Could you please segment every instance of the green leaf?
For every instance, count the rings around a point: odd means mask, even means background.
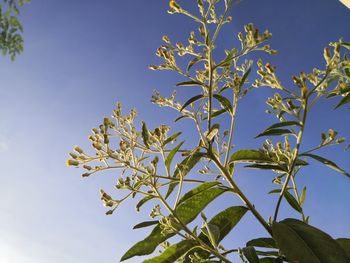
[[[256,138],[264,136],[278,136],[282,135],[293,134],[291,133],[293,132],[288,129],[270,129],[266,130],[259,134],[254,138]]]
[[[337,243],[343,248],[349,258],[350,258],[350,239],[348,238],[340,238],[336,239]]]
[[[181,176],[185,177],[199,161],[202,157],[203,156],[201,153],[197,152],[187,157],[179,164],[177,166],[172,177],[179,178],[179,177],[181,173]],[[165,197],[166,198],[168,198],[175,188],[177,186],[178,182],[177,183],[176,181],[169,184],[169,188]]]
[[[249,68],[244,74],[239,85],[239,91],[241,88],[244,84],[246,80],[251,72],[251,67],[249,67]]]
[[[163,142],[163,146],[164,146],[169,143],[175,140],[178,136],[182,134],[182,132],[178,132],[169,137]]]
[[[196,101],[205,97],[203,94],[200,94],[192,97],[187,101],[183,104],[180,110],[181,111],[186,107],[192,103]]]
[[[197,63],[203,60],[203,58],[199,57],[197,57],[195,58],[189,62],[187,67],[187,71],[191,71],[189,70]]]
[[[294,196],[287,191],[284,194],[284,196],[291,207],[293,208],[300,213],[302,213],[302,208],[299,204],[298,202],[294,197]]]
[[[178,86],[202,86],[202,83],[195,81],[184,81],[186,82],[181,82],[175,85]]]
[[[234,206],[225,209],[213,217],[207,224],[215,225],[219,228],[220,232],[219,233],[219,237],[217,241],[218,243],[223,240],[238,223],[242,218],[248,210],[246,207],[240,206]],[[202,249],[198,248],[191,251],[188,255],[192,254],[197,253],[203,258],[207,259],[211,255],[207,251],[203,251]],[[210,245],[209,239],[202,233],[198,237],[205,243]],[[185,263],[190,262],[189,258],[190,257],[186,256]]]
[[[178,205],[182,203],[193,196],[197,194],[207,190],[208,189],[221,184],[220,182],[205,182],[203,183],[197,187],[191,190],[185,194],[179,199],[178,204]]]
[[[218,94],[214,94],[213,97],[218,100],[223,108],[228,112],[232,114],[232,109],[233,111],[231,103],[227,98],[223,96]]]
[[[171,163],[174,157],[182,145],[183,145],[184,141],[180,143],[175,147],[175,148],[171,150],[166,158],[165,163],[168,173],[170,174],[170,169]]]
[[[178,117],[173,121],[176,122],[184,118],[190,118],[190,117],[186,115],[182,115]]]
[[[184,240],[167,248],[162,254],[151,259],[149,259],[142,262],[144,263],[157,263],[174,262],[179,258],[185,254],[191,249],[197,245],[197,242],[194,240]]]
[[[183,223],[187,225],[194,220],[203,209],[216,198],[225,192],[227,190],[220,188],[216,187],[212,187],[205,190],[206,191],[201,191],[189,197],[180,204],[177,207],[174,212],[181,221]],[[150,235],[143,240],[137,243],[125,253],[121,259],[121,261],[131,258],[135,256],[139,256],[151,254],[156,248],[159,244],[165,241],[176,234],[172,233],[173,234],[162,234],[162,230],[159,224],[153,229]]]
[[[247,242],[246,245],[247,246],[261,247],[266,248],[277,248],[275,240],[272,238],[256,238],[258,239],[254,239]]]
[[[268,164],[254,164],[250,165],[247,165],[243,167],[256,169],[269,170],[275,170],[282,171],[286,172],[287,171],[287,167],[284,167],[280,165]]]
[[[159,220],[155,220],[153,221],[145,221],[138,224],[133,227],[133,229],[137,229],[146,227],[157,224],[158,222],[159,224]]]
[[[344,175],[345,175],[350,178],[350,174],[348,173],[344,170],[338,166],[333,162],[323,157],[314,154],[310,154],[304,153],[299,155],[301,156],[305,156],[310,157],[324,164],[330,168]]]
[[[301,126],[299,122],[293,121],[286,121],[282,122],[276,123],[270,126],[266,129],[264,130],[266,131],[272,129],[274,129],[283,127],[292,126]]]
[[[336,106],[334,109],[336,109],[350,102],[350,94],[349,94],[343,98]]]
[[[226,112],[227,112],[226,109],[221,109],[219,110],[213,111],[213,112],[211,116],[213,118],[217,117]],[[207,116],[203,118],[203,120],[207,120],[208,117]]]
[[[341,43],[340,44],[340,45],[348,49],[349,51],[350,49],[350,43],[343,42]]]
[[[145,122],[142,122],[142,136],[143,142],[148,149],[149,147],[148,140],[149,142],[148,130]]]
[[[305,186],[302,191],[301,197],[300,198],[300,202],[302,206],[305,202],[306,196],[306,194],[307,189]]]
[[[256,150],[252,150],[248,149],[249,150],[240,150],[236,152],[233,153],[230,158],[230,163],[235,162],[243,162],[264,163],[271,163],[272,161],[267,155],[260,151]]]
[[[242,251],[244,255],[248,261],[250,263],[259,263],[259,259],[257,255],[254,247],[250,246],[248,247],[246,247],[242,249]]]
[[[332,263],[345,263],[350,262],[350,258],[346,254],[342,247],[333,239],[329,235],[314,227],[295,219],[286,219],[278,223],[274,222],[272,226],[273,237],[276,241],[278,246],[285,255],[289,262]]]
[[[139,212],[142,205],[143,205],[150,200],[156,198],[153,196],[147,196],[143,197],[136,205],[136,209],[138,213]]]

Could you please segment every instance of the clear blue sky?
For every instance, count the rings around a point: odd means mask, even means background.
[[[101,175],[84,180],[80,177],[81,171],[67,168],[65,162],[68,153],[75,144],[88,148],[88,137],[90,129],[100,123],[103,117],[111,114],[116,101],[120,101],[127,109],[137,105],[141,119],[148,121],[150,127],[165,123],[170,124],[174,113],[160,109],[149,102],[154,87],[168,95],[180,79],[174,74],[148,71],[146,66],[157,62],[154,51],[161,43],[161,35],[168,34],[173,40],[184,39],[193,28],[193,24],[184,17],[167,15],[168,1],[63,0],[59,1],[34,0],[22,10],[21,18],[25,27],[25,52],[13,63],[7,58],[0,57],[0,263],[76,263],[117,262],[122,254],[149,230],[131,231],[133,225],[147,218],[148,210],[136,215],[132,203],[125,203],[111,218],[104,215],[105,210],[99,199],[99,188],[111,190],[118,175]],[[274,34],[270,44],[279,51],[279,55],[268,60],[277,65],[279,75],[284,83],[290,83],[290,75],[323,65],[322,48],[341,37],[350,42],[350,10],[336,0],[281,1],[277,0],[244,0],[232,13],[234,23],[225,29],[220,48],[229,47],[244,24],[252,22],[262,30],[267,28]],[[327,231],[335,237],[350,237],[349,179],[328,169],[315,165],[314,169],[305,172],[300,184],[311,183],[305,210],[311,217],[311,223]],[[262,142],[252,138],[274,120],[264,113],[265,108],[264,99],[271,91],[258,91],[249,95],[239,112],[238,122],[242,140],[236,143],[241,148],[257,147]],[[319,129],[326,130],[332,126],[344,136],[350,138],[350,112],[345,108],[334,113],[332,109],[334,101],[317,108],[312,117],[305,139],[313,146],[319,142]],[[267,216],[273,211],[265,204],[274,199],[265,195],[271,188],[272,175],[243,171],[238,180],[256,205]],[[244,245],[243,241],[258,232],[263,235],[263,231],[248,215],[240,225],[247,223],[249,227],[238,230],[231,236],[234,244]],[[349,152],[343,152],[341,148],[328,151],[332,159],[345,169],[350,171]],[[228,200],[224,198],[221,205],[229,205]],[[140,258],[129,262],[141,262]]]

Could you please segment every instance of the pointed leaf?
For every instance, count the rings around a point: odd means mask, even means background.
[[[343,42],[341,43],[340,44],[340,45],[348,49],[349,51],[350,49],[350,43]]]
[[[145,122],[142,122],[142,137],[144,145],[148,148],[149,148],[148,140],[149,140],[148,134],[148,130]]]
[[[136,205],[136,209],[138,213],[139,212],[142,205],[143,205],[150,200],[155,198],[155,196],[147,196],[143,197]]]
[[[280,165],[268,164],[251,164],[253,165],[248,165],[243,167],[250,168],[266,170],[275,170],[282,171],[286,172],[287,171],[287,167],[284,167]]]
[[[278,136],[283,135],[292,134],[292,131],[291,131],[287,129],[268,129],[270,130],[265,130],[265,131],[259,134],[254,138],[256,138],[264,136]]]
[[[170,151],[165,161],[165,163],[168,173],[170,173],[170,169],[171,163],[174,157],[182,145],[183,145],[184,141],[180,143],[175,147],[175,148]]]
[[[349,94],[343,98],[342,99],[336,106],[334,109],[336,109],[350,102],[350,94]]]
[[[235,162],[244,162],[265,163],[271,163],[272,161],[267,155],[260,151],[256,150],[239,150],[231,155],[230,159],[230,163]]]
[[[244,74],[239,85],[239,89],[241,89],[241,88],[244,84],[246,80],[251,72],[251,67],[249,67],[249,68]]]
[[[146,227],[157,224],[158,222],[159,224],[159,220],[155,220],[153,221],[148,221],[142,222],[134,226],[133,229],[137,229]]]
[[[169,137],[163,142],[163,146],[164,146],[169,143],[175,140],[178,136],[182,134],[182,132],[178,132]]]
[[[202,86],[202,83],[201,83],[197,81],[184,81],[186,82],[181,82],[175,85],[178,86]]]
[[[176,122],[184,118],[188,118],[190,117],[186,115],[182,115],[178,117],[173,121]]]
[[[286,121],[282,122],[276,123],[270,126],[266,129],[265,128],[265,132],[267,130],[278,128],[290,126],[301,126],[299,122],[293,121]]]
[[[187,67],[187,71],[191,71],[189,70],[197,63],[203,60],[203,58],[199,57],[197,57],[195,58],[189,62],[188,66]]]
[[[201,94],[194,96],[189,99],[189,100],[184,103],[180,110],[181,111],[186,107],[192,103],[200,99],[206,97],[202,94]]]
[[[294,196],[287,191],[284,194],[284,196],[291,207],[293,208],[300,213],[302,213],[302,209],[298,202],[294,197]]]
[[[346,177],[350,177],[350,174],[348,173],[344,170],[338,166],[333,162],[325,158],[314,154],[309,154],[305,153],[303,154],[299,154],[302,156],[307,156],[312,158],[324,164],[330,168],[342,174],[348,176]]]
[[[259,259],[257,255],[254,247],[250,246],[248,247],[246,247],[242,249],[242,251],[244,255],[248,261],[250,263],[259,263]]]
[[[343,263],[350,262],[350,258],[346,254],[342,247],[333,239],[329,235],[314,227],[295,219],[286,219],[278,223],[277,222],[273,223],[272,228],[273,236],[276,241],[278,246],[285,255],[289,262],[302,262],[325,263]]]
[[[300,198],[300,202],[302,206],[305,202],[306,196],[306,194],[307,189],[305,186],[302,191],[301,197]]]
[[[265,248],[277,248],[275,240],[272,238],[256,238],[258,239],[254,239],[247,242],[246,246],[262,247]]]
[[[149,259],[142,262],[144,263],[157,263],[174,262],[179,258],[185,254],[190,250],[198,244],[195,240],[184,240],[167,248],[162,254],[151,259]]]
[[[214,94],[213,97],[218,100],[223,108],[228,112],[232,114],[232,107],[231,103],[227,98],[223,96],[218,94]]]

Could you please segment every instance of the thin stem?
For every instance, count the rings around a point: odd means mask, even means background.
[[[238,93],[237,95],[235,91],[233,91],[233,107],[231,117],[231,123],[229,137],[228,143],[227,147],[228,147],[225,157],[224,163],[224,167],[226,167],[228,162],[228,158],[230,153],[232,142],[235,125],[236,116],[238,99]],[[233,173],[232,174],[233,176]]]
[[[234,193],[239,196],[239,197],[248,208],[267,231],[272,236],[272,232],[269,225],[267,223],[257,210],[256,211],[255,207],[244,194],[237,185],[232,178],[226,167],[224,167],[221,163],[216,157],[215,155],[210,152],[209,153],[210,159],[215,163],[218,168],[222,173],[225,179],[226,179],[233,190]]]
[[[275,210],[274,217],[273,221],[277,221],[278,214],[281,202],[286,191],[290,180],[293,175],[294,170],[298,157],[301,143],[305,127],[306,117],[307,119],[308,107],[308,96],[305,97],[303,115],[301,125],[302,123],[299,133],[297,137],[296,146],[294,153],[293,160],[289,170],[288,175],[285,181],[278,199],[277,204]]]

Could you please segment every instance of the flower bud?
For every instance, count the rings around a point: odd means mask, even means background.
[[[80,154],[84,153],[83,152],[83,151],[79,146],[75,146],[74,148],[74,152],[75,151]]]
[[[71,159],[69,159],[66,161],[66,165],[69,166],[78,166],[79,165],[79,161]]]

